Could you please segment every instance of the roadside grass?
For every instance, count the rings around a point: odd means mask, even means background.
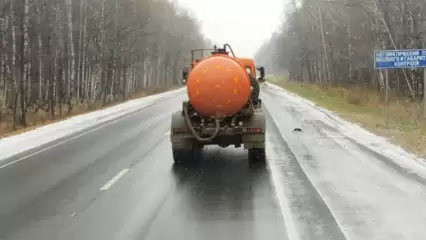
[[[426,121],[423,115],[423,108],[421,102],[413,102],[398,96],[390,94],[389,101],[389,117],[388,128],[386,128],[385,121],[384,96],[374,89],[370,89],[359,87],[349,89],[335,86],[328,86],[323,88],[316,85],[289,81],[285,77],[268,77],[268,81],[300,96],[314,102],[320,106],[335,112],[344,119],[356,123],[365,129],[380,136],[386,137],[393,143],[402,147],[408,151],[416,154],[421,157],[426,157]]]
[[[122,95],[116,95],[116,99],[110,99],[104,106],[102,99],[91,103],[83,102],[85,103],[77,103],[73,105],[71,113],[67,115],[68,105],[62,105],[62,110],[55,106],[55,118],[52,119],[49,112],[43,109],[36,111],[33,109],[29,109],[26,116],[27,120],[27,126],[17,126],[15,130],[13,128],[13,112],[9,109],[0,113],[0,138],[11,136],[32,130],[42,126],[61,121],[72,117],[91,112],[104,109],[110,107],[132,100],[176,89],[181,86],[171,87],[172,88],[160,87],[145,89],[136,92],[132,94],[125,101]]]

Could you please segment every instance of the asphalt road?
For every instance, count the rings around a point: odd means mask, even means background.
[[[303,114],[291,108],[270,89],[262,93],[268,115],[267,130],[267,165],[249,165],[246,152],[242,149],[210,147],[204,150],[200,163],[196,167],[186,168],[174,166],[168,134],[171,113],[181,107],[181,101],[186,98],[183,94],[172,97],[80,137],[1,168],[5,163],[16,161],[21,155],[0,163],[0,239],[62,240],[73,239],[85,240],[130,239],[183,239],[187,240],[214,239],[266,239],[270,240],[327,239],[422,239],[426,215],[405,204],[426,205],[423,183],[409,176],[404,175],[377,161],[375,157],[358,149],[341,146],[334,141],[336,137],[325,135],[319,124],[300,119]],[[367,158],[377,166],[372,169],[366,164],[360,167],[359,160]],[[302,127],[304,131],[297,133],[291,131],[295,127]],[[391,182],[391,177],[396,177],[400,185]],[[404,184],[410,184],[410,188],[401,189]],[[411,224],[400,224],[408,220]]]

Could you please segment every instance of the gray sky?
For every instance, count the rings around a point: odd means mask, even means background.
[[[193,15],[200,21],[204,35],[216,43],[221,44],[228,42],[233,48],[235,54],[241,57],[253,57],[257,50],[265,40],[269,39],[274,31],[277,29],[282,20],[284,3],[287,1],[279,0],[176,0],[180,6],[190,9]],[[225,8],[219,11],[219,6]]]

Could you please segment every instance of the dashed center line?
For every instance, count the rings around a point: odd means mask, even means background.
[[[109,189],[110,188],[121,178],[128,172],[131,171],[127,168],[122,170],[109,181],[100,189],[100,191],[104,191]]]

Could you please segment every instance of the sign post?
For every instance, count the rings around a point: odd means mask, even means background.
[[[385,95],[386,101],[385,105],[386,119],[386,127],[388,127],[388,92],[389,84],[388,69],[418,68],[423,68],[424,76],[424,86],[423,84],[424,92],[424,99],[423,97],[424,105],[424,114],[426,114],[426,49],[407,49],[403,50],[379,50],[375,51],[374,56],[375,69],[380,69],[385,71]]]
[[[385,72],[385,105],[385,124],[386,128],[388,128],[389,118],[388,109],[389,111],[389,91],[388,93],[389,87],[389,73],[386,69]]]
[[[426,68],[424,68],[423,71],[424,75],[423,73],[423,87],[424,93],[423,93],[424,95],[423,100],[424,104],[423,113],[425,118],[426,116]]]

